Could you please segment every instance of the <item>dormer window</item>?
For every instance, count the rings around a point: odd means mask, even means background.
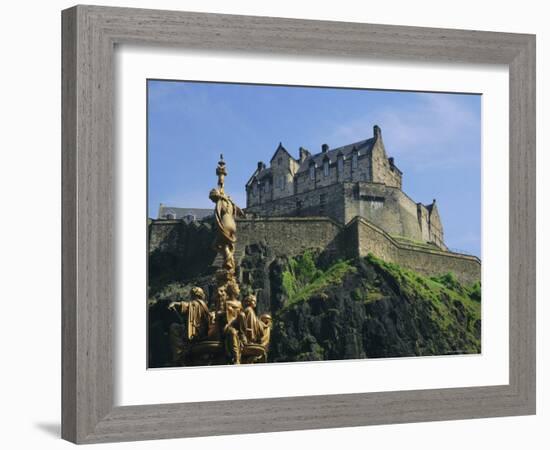
[[[282,157],[279,157],[277,161],[278,166],[281,166],[282,164]]]
[[[328,177],[329,175],[330,170],[329,167],[329,161],[327,158],[323,163],[323,173],[325,177]]]
[[[359,152],[355,151],[352,154],[352,168],[355,169],[358,167],[358,153]]]
[[[344,160],[342,155],[339,155],[337,161],[337,166],[338,172],[341,176],[343,174],[344,168]]]
[[[284,175],[280,175],[279,180],[279,188],[282,190],[286,189],[285,188],[285,177]]]

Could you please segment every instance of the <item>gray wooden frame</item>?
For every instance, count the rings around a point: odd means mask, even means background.
[[[530,414],[535,414],[535,41],[534,35],[226,15],[86,6],[76,6],[62,12],[62,171],[63,235],[62,256],[62,437],[77,443],[85,443],[277,431]],[[114,144],[113,139],[113,49],[119,43],[173,46],[203,50],[220,50],[356,58],[376,57],[426,61],[446,61],[508,65],[510,86],[510,343],[510,379],[507,385],[410,391],[298,397],[135,406],[113,407],[113,298],[114,294],[113,233]]]

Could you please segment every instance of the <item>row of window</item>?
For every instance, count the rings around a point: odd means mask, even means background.
[[[285,189],[287,181],[285,175],[281,175],[276,178],[275,186],[281,190]],[[337,169],[339,174],[343,174],[344,170],[344,160],[343,156],[339,156],[337,160]],[[330,174],[330,164],[328,159],[323,162],[323,173],[324,177],[328,177]],[[353,152],[352,157],[352,168],[355,169],[358,167],[358,154]],[[309,169],[309,175],[311,181],[315,180],[315,165],[312,163]],[[263,185],[264,192],[269,192],[269,181],[265,181]],[[254,184],[254,192],[257,193],[258,185]]]
[[[275,186],[281,190],[285,188],[286,184],[286,177],[283,175],[281,175],[276,178],[276,181]],[[267,193],[268,193],[270,188],[270,184],[268,180],[266,180],[261,186],[266,194]],[[253,191],[256,195],[260,186],[259,184],[254,184],[253,187]]]
[[[337,159],[337,169],[339,174],[343,174],[344,170],[344,159],[341,154]],[[330,174],[330,163],[328,159],[323,162],[323,175],[327,178]],[[354,152],[352,155],[352,168],[355,169],[358,167],[358,154]],[[315,165],[311,163],[309,170],[309,174],[310,180],[315,180]]]

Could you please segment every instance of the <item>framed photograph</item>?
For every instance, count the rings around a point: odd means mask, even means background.
[[[62,436],[77,443],[169,438],[530,414],[535,414],[535,37],[531,35],[88,6],[77,6],[63,11],[63,299]]]

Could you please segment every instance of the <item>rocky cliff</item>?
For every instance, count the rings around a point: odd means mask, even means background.
[[[451,273],[429,278],[371,256],[349,260],[338,260],[328,254],[307,251],[295,257],[276,257],[265,244],[248,246],[239,266],[242,292],[255,291],[258,297],[258,313],[270,312],[274,319],[269,358],[270,362],[283,362],[477,353],[481,352],[481,299],[479,283],[467,286],[461,284]],[[166,310],[167,302],[187,298],[189,289],[194,285],[202,286],[208,294],[212,291],[212,278],[210,272],[203,275],[165,283],[160,279],[152,280],[149,302],[149,363],[151,367],[170,366],[170,345],[167,331],[171,322],[182,320]]]
[[[283,291],[287,293],[286,303],[276,314],[270,357],[272,361],[302,361],[479,353],[481,349],[480,285],[463,286],[450,274],[435,278],[428,278],[369,256],[352,262],[336,262],[324,270],[320,269],[312,277],[303,275],[304,269],[293,270],[292,264],[284,270],[282,279]],[[306,255],[296,266],[311,266]]]

